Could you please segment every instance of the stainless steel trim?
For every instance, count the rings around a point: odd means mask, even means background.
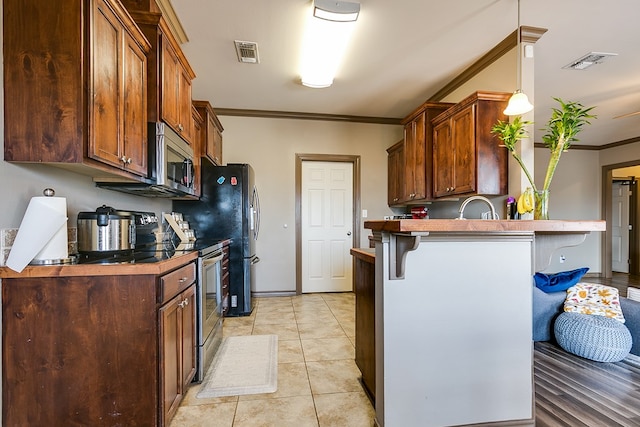
[[[224,255],[221,249],[222,245],[214,245],[200,251],[200,253],[197,264],[198,265],[196,291],[197,303],[197,312],[196,316],[197,324],[197,339],[196,343],[197,365],[196,375],[194,381],[201,382],[222,340],[222,329],[223,325],[221,293],[222,289],[222,270],[221,266]],[[206,305],[207,303],[207,271],[212,268],[215,269],[216,279],[216,298],[214,311],[208,316]]]

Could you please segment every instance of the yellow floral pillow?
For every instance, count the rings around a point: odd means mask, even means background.
[[[618,290],[612,287],[599,284],[583,283],[579,283],[567,289],[567,294],[564,305],[564,312],[575,312],[585,314],[604,316],[618,320],[624,324],[625,320],[620,306]]]

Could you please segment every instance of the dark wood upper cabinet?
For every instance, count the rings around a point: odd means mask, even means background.
[[[147,175],[146,54],[151,47],[121,4],[115,0],[53,0],[44,2],[35,0],[5,0],[3,4],[5,135],[5,161],[47,163],[64,166],[93,176],[107,175],[138,179]]]
[[[393,160],[396,170],[389,170],[389,179],[397,180],[393,186],[394,191],[402,192],[396,195],[389,195],[389,205],[402,205],[431,200],[433,183],[432,174],[432,127],[431,120],[454,104],[427,102],[418,108],[403,120],[404,130],[404,138],[401,156]],[[402,167],[398,163],[399,158],[402,162]]]
[[[502,113],[511,94],[500,92],[479,92],[471,95],[433,120],[433,197],[435,198],[474,194],[493,195],[505,195],[508,190],[508,151],[500,146],[500,142],[491,132],[492,126],[499,120],[507,120],[507,116]]]
[[[398,204],[403,199],[404,195],[404,140],[401,140],[387,149],[388,157],[388,205],[392,206]]]
[[[148,78],[147,85],[148,107],[147,112],[149,121],[164,121],[168,125],[186,141],[193,146],[196,152],[192,108],[192,81],[195,75],[165,17],[148,2],[124,1],[123,3],[152,46],[148,59],[147,72]]]
[[[207,101],[193,101],[194,106],[203,118],[203,125],[202,132],[200,136],[200,155],[207,158],[216,165],[220,166],[223,165],[222,160],[222,137],[223,127],[209,102]]]

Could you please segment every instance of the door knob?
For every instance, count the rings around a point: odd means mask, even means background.
[[[348,233],[347,231],[347,236],[351,236],[352,233],[349,231]]]

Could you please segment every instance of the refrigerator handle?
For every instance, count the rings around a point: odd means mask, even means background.
[[[256,256],[254,256],[251,260],[251,264],[254,265],[260,262],[260,258]]]
[[[253,191],[253,204],[254,208],[253,215],[255,215],[254,241],[255,240],[259,239],[258,238],[260,223],[260,205],[258,193],[257,188],[258,187],[254,186]]]

